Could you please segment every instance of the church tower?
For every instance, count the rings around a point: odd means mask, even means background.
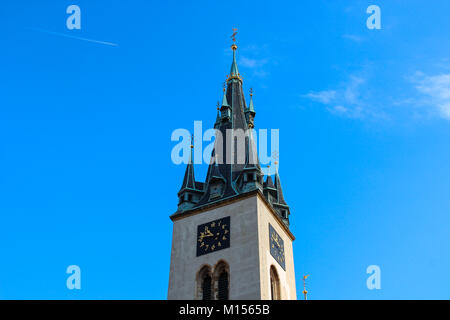
[[[258,159],[252,131],[256,113],[254,109],[252,93],[247,107],[243,91],[243,80],[239,73],[236,58],[237,47],[235,43],[232,45],[233,57],[230,73],[227,79],[221,106],[219,105],[215,124],[216,134],[215,144],[205,182],[195,181],[192,149],[181,188],[178,193],[178,210],[170,216],[173,223],[173,233],[168,294],[168,299],[228,300],[296,299],[296,291],[292,243],[295,238],[289,229],[289,220],[290,210],[285,201],[277,168],[273,178],[268,175],[265,180]]]

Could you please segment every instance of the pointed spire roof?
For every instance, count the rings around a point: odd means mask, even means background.
[[[231,47],[233,51],[233,57],[230,72],[227,76],[221,108],[221,115],[220,122],[216,122],[215,127],[217,131],[216,138],[220,135],[220,139],[215,140],[215,144],[221,143],[215,146],[211,158],[210,164],[208,168],[203,195],[194,207],[200,207],[207,204],[211,201],[209,185],[212,180],[219,179],[224,181],[222,198],[230,198],[248,191],[247,186],[250,183],[244,183],[244,172],[253,171],[258,175],[255,184],[260,185],[259,178],[262,174],[260,166],[255,142],[251,130],[246,112],[247,107],[243,90],[243,81],[239,73],[236,60],[236,53],[237,47],[234,42]],[[229,159],[234,147],[233,142],[235,138],[227,133],[229,129],[233,129],[233,132],[239,134],[243,131],[244,133],[245,144],[244,155],[240,153],[233,159]]]
[[[215,127],[219,126],[220,124],[220,105],[218,101],[217,103],[217,114],[215,123]]]
[[[233,52],[233,59],[230,72],[230,75],[233,76],[233,75],[238,76],[239,74],[239,73],[236,60],[236,53],[237,45],[235,44],[233,44],[231,48],[232,48]]]
[[[224,83],[223,91],[223,95],[222,106],[229,107],[229,106],[226,95],[226,83]]]
[[[250,88],[250,100],[248,108],[247,107],[246,112],[251,112],[256,113],[254,109],[253,101],[252,96],[253,98],[253,90],[254,89]]]
[[[269,175],[268,174],[266,181],[266,188],[276,189],[275,188],[275,187],[271,176]]]
[[[173,216],[184,214],[189,211],[204,207],[213,202],[231,198],[257,190],[263,193],[266,199],[285,224],[289,228],[289,207],[285,202],[277,165],[274,176],[268,175],[266,181],[262,183],[263,175],[259,161],[253,132],[255,111],[253,101],[253,93],[251,89],[249,102],[247,106],[243,86],[243,80],[238,71],[236,55],[237,47],[235,43],[236,31],[232,37],[234,42],[232,46],[233,56],[230,72],[227,76],[221,105],[219,102],[215,126],[216,136],[210,162],[204,182],[196,182],[194,173],[193,156],[193,145],[191,144],[190,156],[184,177],[182,187],[178,194],[180,200],[177,211]],[[242,151],[233,159],[228,159],[234,147],[233,142],[237,138],[241,136],[240,131],[244,131],[245,145],[245,159]],[[221,185],[221,193],[219,197],[214,186],[217,184]],[[229,128],[240,135],[227,135]]]
[[[275,177],[275,185],[274,183],[275,188],[277,191],[277,203],[280,204],[286,205],[286,202],[285,202],[282,190],[280,178],[278,172],[277,162],[275,162],[276,169],[274,179]]]
[[[185,175],[183,181],[183,183],[180,189],[180,191],[187,188],[190,189],[196,189],[193,160],[193,136],[191,139],[190,152],[190,156],[188,164],[186,168]]]
[[[231,47],[231,48],[233,51],[233,58],[229,76],[228,75],[227,82],[228,82],[234,79],[237,79],[241,81],[242,83],[242,78],[239,73],[236,60],[236,54],[237,46],[234,42],[233,44]]]

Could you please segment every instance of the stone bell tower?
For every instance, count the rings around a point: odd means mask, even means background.
[[[215,145],[205,182],[195,181],[192,151],[181,188],[178,194],[178,210],[170,216],[173,223],[173,232],[168,299],[228,300],[243,299],[257,300],[264,299],[296,299],[296,291],[292,243],[295,238],[289,229],[290,210],[284,199],[278,169],[273,178],[269,175],[265,180],[258,159],[252,135],[255,113],[252,94],[247,108],[242,86],[243,81],[238,71],[236,60],[237,47],[235,43],[231,47],[233,51],[233,59],[221,106],[218,110],[215,126],[216,132]],[[236,141],[242,141],[242,148],[236,147]]]

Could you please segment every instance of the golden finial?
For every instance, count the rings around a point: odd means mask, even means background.
[[[253,94],[253,88],[250,88],[250,95],[252,98]]]
[[[306,280],[309,276],[310,275],[307,275],[303,276],[303,285],[304,289],[303,292],[304,296],[304,300],[307,300],[307,293],[308,293],[306,289]]]
[[[223,85],[223,92],[227,91],[226,90],[226,82],[224,82]]]
[[[279,157],[279,153],[278,151],[274,151],[273,153],[272,151],[272,157],[275,161],[274,160],[275,168],[278,164]]]
[[[217,101],[217,110],[220,110],[220,103],[221,102]]]
[[[190,148],[194,148],[194,144],[193,146],[194,142],[194,135],[191,135],[191,143]]]
[[[233,42],[232,47],[231,45],[232,50],[236,50],[237,48],[236,42],[236,38],[235,38],[237,34],[237,30],[239,29],[236,28],[232,28],[233,32],[233,33],[231,37]]]

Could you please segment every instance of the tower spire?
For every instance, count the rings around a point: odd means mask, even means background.
[[[229,81],[232,79],[238,79],[242,81],[242,79],[240,76],[237,65],[236,58],[236,49],[237,51],[236,39],[235,37],[237,33],[237,29],[235,28],[233,28],[233,34],[231,37],[233,41],[231,48],[233,51],[233,59],[231,67],[230,74],[228,78],[228,82]]]
[[[237,29],[233,29],[232,44],[233,58],[230,71],[224,84],[222,102],[217,104],[217,113],[214,125],[216,136],[210,162],[204,182],[195,182],[192,150],[181,189],[178,194],[179,198],[178,215],[192,209],[199,208],[221,199],[226,199],[257,190],[261,191],[285,225],[289,228],[289,220],[290,210],[284,199],[277,164],[275,175],[267,177],[266,182],[259,162],[256,144],[256,135],[253,134],[255,111],[253,100],[254,89],[250,89],[250,98],[247,105],[243,88],[243,81],[239,73],[236,60],[236,53],[237,49],[236,40]]]
[[[231,47],[233,51],[233,59],[230,72],[230,76],[239,76],[239,73],[236,60],[236,55],[237,45],[235,44],[234,43]]]

